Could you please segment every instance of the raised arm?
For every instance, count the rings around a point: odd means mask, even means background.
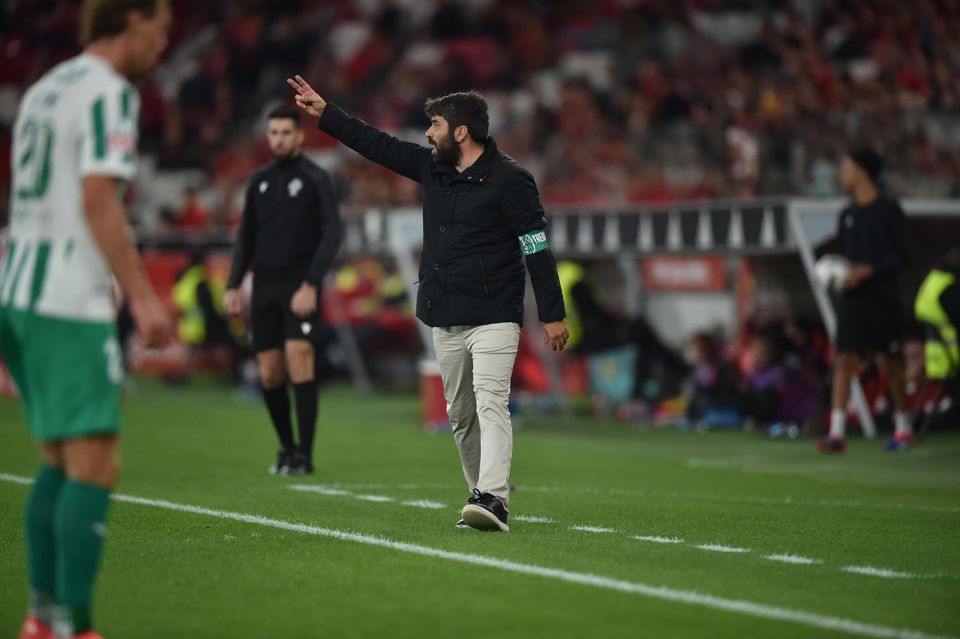
[[[432,162],[430,149],[424,146],[401,140],[382,131],[358,118],[352,117],[336,105],[327,103],[301,76],[286,80],[297,92],[295,98],[297,105],[306,113],[318,119],[318,127],[361,155],[399,174],[419,182]]]

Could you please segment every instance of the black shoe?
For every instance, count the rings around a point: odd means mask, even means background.
[[[462,519],[461,519],[455,524],[458,529],[467,529],[471,527]]]
[[[293,455],[292,462],[288,469],[287,474],[292,475],[301,475],[312,474],[314,470],[312,462],[305,454],[297,450]]]
[[[500,499],[489,493],[481,493],[474,488],[474,494],[464,507],[461,514],[466,525],[479,530],[484,530],[508,532],[509,528],[507,524],[508,512]]]
[[[278,454],[277,462],[268,469],[270,474],[279,475],[288,474],[290,468],[293,462],[294,452],[283,447]]]

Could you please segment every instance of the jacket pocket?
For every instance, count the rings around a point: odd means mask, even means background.
[[[489,298],[490,296],[485,263],[482,257],[478,257],[479,263],[481,282],[484,295],[485,298]]]

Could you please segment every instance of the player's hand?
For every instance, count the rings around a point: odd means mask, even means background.
[[[149,348],[157,348],[165,346],[170,340],[172,332],[172,323],[167,311],[155,294],[152,293],[140,301],[131,301],[130,308],[139,338],[143,345]]]
[[[308,283],[304,282],[295,293],[291,302],[291,310],[296,316],[304,318],[313,315],[317,309],[317,291],[316,287]]]
[[[868,264],[854,264],[851,269],[851,272],[843,282],[842,285],[844,289],[854,289],[873,276],[874,270],[872,266]]]
[[[308,114],[318,118],[322,115],[326,102],[300,75],[296,75],[294,79],[287,78],[287,83],[297,91],[297,95],[294,96],[297,106]]]
[[[231,316],[236,316],[240,314],[242,310],[242,297],[240,291],[236,289],[228,289],[225,293],[223,302],[226,313]]]
[[[556,322],[548,322],[544,324],[544,344],[550,345],[553,351],[563,350],[569,338],[569,333],[564,319]]]

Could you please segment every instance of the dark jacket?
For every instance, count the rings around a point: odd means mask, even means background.
[[[279,159],[254,171],[248,181],[242,220],[228,281],[228,288],[238,288],[248,268],[262,279],[289,281],[302,280],[319,287],[333,262],[342,239],[342,225],[332,181],[328,173],[304,156]]]
[[[564,308],[555,261],[542,234],[547,223],[534,178],[514,160],[498,150],[492,137],[486,140],[483,155],[471,166],[459,175],[454,167],[435,163],[430,148],[396,138],[349,115],[335,104],[327,104],[317,126],[365,157],[422,184],[424,242],[421,257],[416,316],[429,326],[479,325],[503,322],[522,323],[525,282],[523,260],[525,252],[541,322],[563,320]],[[527,248],[522,250],[520,237],[525,235]]]

